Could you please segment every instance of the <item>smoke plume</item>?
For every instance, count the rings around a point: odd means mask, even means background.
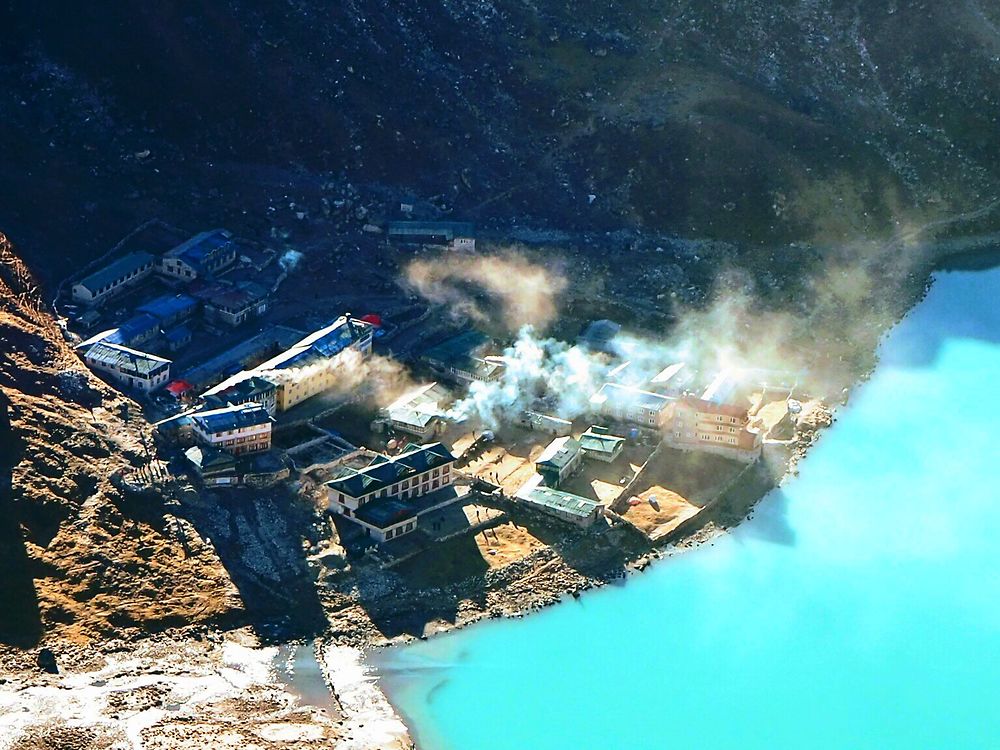
[[[415,260],[407,266],[405,273],[407,283],[422,296],[435,303],[447,305],[455,316],[463,316],[479,322],[493,321],[497,318],[491,305],[498,304],[504,323],[513,332],[528,324],[541,330],[556,316],[558,295],[566,288],[567,281],[561,273],[542,267],[513,252],[508,252],[492,256],[453,254],[431,260]]]
[[[298,265],[303,257],[302,253],[293,249],[289,249],[283,253],[279,260],[280,267],[287,273],[292,272]]]
[[[316,395],[337,400],[352,396],[372,400],[381,405],[392,401],[415,385],[407,369],[396,360],[376,354],[365,357],[356,349],[345,349],[335,357],[299,367],[265,371],[260,374],[275,383],[289,385],[306,382],[325,375],[329,376],[328,387]]]

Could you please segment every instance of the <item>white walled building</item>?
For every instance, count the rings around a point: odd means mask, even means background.
[[[345,469],[342,475],[326,482],[325,486],[330,510],[353,520],[364,528],[367,535],[383,542],[414,530],[417,524],[417,513],[406,502],[452,486],[454,479],[453,465],[456,459],[442,443],[431,443],[418,446],[413,444],[398,456],[381,456],[363,469]]]
[[[106,374],[122,385],[148,393],[166,384],[169,377],[171,361],[166,359],[117,344],[98,341],[82,349],[84,361],[93,369]]]
[[[119,259],[82,279],[72,286],[72,296],[74,301],[90,306],[94,306],[119,293],[152,273],[155,263],[154,256],[145,252],[133,252]]]
[[[653,429],[660,429],[666,426],[671,414],[670,406],[675,400],[669,397],[635,388],[607,382],[590,400],[595,412],[611,419],[627,422]]]
[[[269,449],[271,445],[272,419],[263,406],[255,403],[223,407],[190,415],[194,434],[199,443],[207,447],[224,450],[235,456]]]

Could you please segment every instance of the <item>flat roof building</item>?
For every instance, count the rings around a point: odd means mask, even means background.
[[[690,396],[679,398],[672,412],[671,430],[668,434],[671,444],[681,448],[703,450],[748,461],[755,460],[761,453],[762,437],[760,431],[749,426],[749,414],[746,408],[730,404],[718,403]]]
[[[96,305],[117,294],[152,273],[155,262],[154,257],[146,252],[133,252],[113,262],[99,270],[83,278],[72,286],[72,296],[75,301],[91,306]]]

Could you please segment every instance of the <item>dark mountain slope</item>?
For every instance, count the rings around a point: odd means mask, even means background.
[[[0,183],[7,189],[0,222],[23,239],[29,259],[94,253],[139,220],[155,214],[187,224],[227,222],[250,233],[268,228],[262,214],[276,194],[316,205],[315,181],[353,182],[373,204],[417,196],[486,222],[523,222],[563,228],[611,229],[626,226],[753,244],[803,241],[835,244],[875,236],[980,207],[993,199],[1000,171],[994,149],[1000,105],[1000,9],[977,0],[946,4],[832,2],[583,2],[497,3],[462,0],[393,3],[239,0],[209,4],[173,1],[140,4],[34,3],[8,2],[10,41],[3,49]],[[989,215],[965,232],[993,229],[997,218]]]

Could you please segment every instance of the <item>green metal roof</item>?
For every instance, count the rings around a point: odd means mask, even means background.
[[[581,517],[588,517],[601,508],[602,504],[574,494],[542,486],[538,486],[521,496],[525,501]]]
[[[580,445],[583,450],[592,452],[609,453],[614,453],[617,449],[617,447],[625,442],[624,438],[608,434],[605,428],[597,427],[591,427],[588,431],[582,434],[579,440]]]

